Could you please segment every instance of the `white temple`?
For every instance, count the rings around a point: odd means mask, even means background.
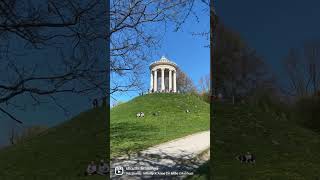
[[[176,74],[177,70],[177,64],[167,59],[166,57],[162,56],[160,60],[153,62],[150,66],[150,92],[177,92]]]

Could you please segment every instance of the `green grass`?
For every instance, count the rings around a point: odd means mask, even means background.
[[[0,180],[70,180],[77,179],[84,180],[88,179],[92,180],[107,179],[100,176],[84,177],[83,174],[88,163],[92,160],[106,159],[109,152],[107,148],[107,132],[106,113],[104,108],[97,108],[83,113],[60,125],[49,129],[38,136],[16,145],[5,148],[0,150]],[[111,133],[112,137],[111,141],[112,145],[113,155],[118,155],[129,152],[133,152],[157,144],[193,133],[209,129],[209,105],[195,96],[178,94],[154,94],[136,98],[129,102],[119,105],[111,110]],[[137,119],[135,116],[138,111],[143,111],[146,117]],[[154,111],[160,111],[159,116],[151,116]],[[186,108],[192,111],[189,114],[185,113]]]
[[[87,177],[82,177],[88,163],[92,160],[106,159],[108,151],[107,152],[106,125],[106,112],[104,108],[98,108],[80,114],[72,119],[56,127],[49,129],[40,135],[22,143],[0,150],[0,180],[65,180],[80,179],[97,179],[105,180],[106,177],[97,176]]]
[[[235,105],[237,106],[219,104],[215,104],[214,109],[215,113],[213,138],[215,143],[212,146],[213,156],[212,173],[215,180],[231,180],[235,179],[240,180],[316,180],[320,178],[320,135],[308,129],[301,127],[292,121],[285,118],[285,116],[270,112],[261,111],[259,108],[246,105]],[[236,155],[247,151],[255,153],[257,161],[255,165],[243,164],[234,159]]]
[[[203,101],[197,96],[186,94],[149,94],[147,95],[138,97],[128,102],[115,107],[111,111],[111,157],[115,157],[136,152],[151,146],[201,131],[209,130],[210,123],[209,116],[209,104]],[[136,113],[143,112],[146,114],[144,118],[136,118]],[[159,116],[153,116],[152,113],[156,112],[160,111]],[[189,113],[185,112],[188,108],[191,112]]]

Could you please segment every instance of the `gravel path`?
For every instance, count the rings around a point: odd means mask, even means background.
[[[209,159],[208,152],[210,145],[210,131],[204,131],[171,141],[151,147],[135,155],[130,155],[130,157],[121,157],[116,159],[112,161],[111,171],[111,175],[112,179],[181,179],[188,175],[192,175],[193,171],[197,168],[203,163]],[[123,168],[123,175],[115,175],[115,168],[119,169]],[[207,154],[204,156],[201,154]]]

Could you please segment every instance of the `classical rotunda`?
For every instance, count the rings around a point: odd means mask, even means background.
[[[177,64],[167,59],[166,57],[162,56],[160,60],[151,63],[150,68],[150,92],[177,92],[176,74],[177,70]]]

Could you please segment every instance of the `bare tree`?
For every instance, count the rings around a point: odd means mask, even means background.
[[[211,58],[214,58],[212,61],[212,69],[213,73],[212,76],[214,84],[213,85],[213,89],[215,93],[222,93],[226,98],[230,98],[234,101],[238,98],[244,98],[249,96],[253,94],[253,92],[262,87],[269,88],[270,84],[272,80],[272,74],[268,70],[268,68],[261,57],[257,55],[256,51],[246,45],[245,41],[241,38],[240,34],[223,25],[220,21],[219,24],[215,24],[215,32],[214,47],[211,51]],[[213,57],[212,53],[214,53],[214,57]]]
[[[317,41],[310,41],[305,43],[304,47],[304,51],[307,65],[308,65],[308,72],[309,78],[311,82],[312,90],[313,95],[316,95],[318,90],[319,90],[320,76],[320,42],[316,40]]]
[[[27,127],[22,129],[21,132],[15,131],[15,130],[13,127],[10,136],[10,141],[11,145],[17,144],[23,142],[27,140],[29,140],[39,135],[48,129],[47,127],[43,126],[30,126],[32,127]]]
[[[301,97],[307,95],[309,90],[309,82],[308,74],[307,74],[305,65],[299,52],[297,49],[290,49],[288,56],[284,59],[285,69],[288,75],[289,81],[290,84],[288,89],[286,92],[288,95]]]
[[[196,88],[191,78],[184,72],[179,68],[177,70],[177,78],[176,76],[177,80],[176,79],[177,86],[177,90],[183,93],[196,92]]]
[[[106,96],[115,92],[130,91],[140,85],[139,77],[142,68],[149,59],[151,51],[158,46],[159,38],[169,24],[173,24],[175,31],[179,30],[190,15],[194,14],[193,7],[196,1],[190,0],[169,1],[165,0],[112,0],[108,3],[102,0],[87,0],[83,1],[67,0],[49,0],[39,1],[31,0],[27,1],[21,0],[2,0],[0,4],[0,37],[1,41],[0,48],[0,71],[1,75],[0,84],[0,112],[6,115],[17,122],[22,123],[19,118],[15,117],[12,109],[21,106],[14,103],[20,96],[27,96],[33,101],[32,105],[39,105],[44,101],[50,101],[65,111],[68,111],[57,99],[58,95],[69,93],[83,95],[90,97],[97,96]],[[60,56],[49,63],[46,59],[38,63],[29,63],[20,56],[50,49]],[[106,83],[110,76],[110,72],[113,80],[111,84]],[[107,55],[108,46],[110,51],[110,59]],[[106,65],[110,64],[110,70]],[[109,84],[111,88],[108,93]]]
[[[14,128],[12,128],[10,134],[9,140],[11,145],[14,145],[16,141],[15,140],[17,136],[17,133],[16,133]]]
[[[168,1],[166,0],[112,0],[111,3],[110,13],[111,21],[111,39],[110,46],[111,59],[110,63],[112,76],[111,81],[111,93],[118,92],[123,92],[142,89],[142,84],[140,81],[140,77],[152,56],[152,52],[159,46],[161,38],[168,27],[174,27],[173,30],[178,31],[190,15],[195,15],[193,8],[196,2],[197,1],[191,0]]]
[[[320,55],[319,53],[320,49],[320,45],[319,41],[307,41],[304,45],[302,50],[303,54],[302,55],[301,50],[297,49],[290,49],[287,57],[283,60],[286,73],[287,73],[289,81],[289,86],[287,89],[283,89],[283,92],[287,95],[297,97],[301,97],[309,95],[316,95],[319,89],[320,77]]]
[[[107,9],[105,1],[99,0],[88,1],[58,0],[34,1],[12,0],[4,0],[0,2],[0,36],[1,42],[0,55],[0,71],[1,75],[0,84],[0,112],[6,115],[17,122],[22,123],[20,119],[14,116],[13,108],[23,108],[23,105],[17,102],[21,96],[27,96],[33,101],[32,105],[39,105],[43,103],[44,99],[49,100],[65,111],[64,107],[57,99],[58,95],[71,93],[88,96],[105,96],[107,92],[107,86],[108,70],[106,64],[106,44],[108,37],[106,25],[108,21]],[[49,58],[37,61],[23,59],[20,57],[34,57],[31,59],[36,59],[37,57],[30,55],[47,49],[52,54],[59,54],[54,60]]]
[[[199,79],[199,89],[200,93],[206,93],[210,91],[210,75],[206,75],[202,77]]]

